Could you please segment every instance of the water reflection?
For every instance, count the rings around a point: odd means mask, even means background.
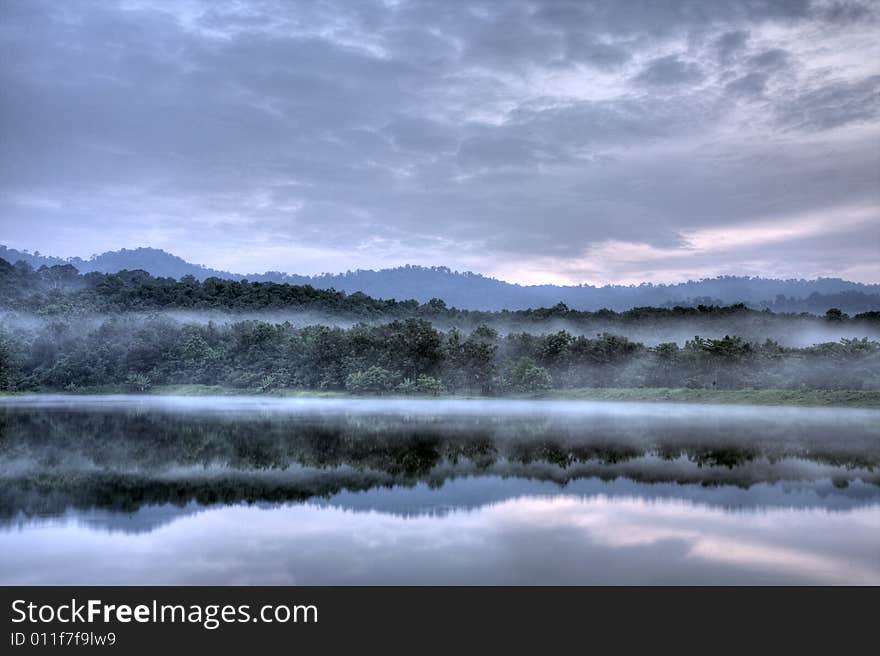
[[[574,584],[827,583],[880,584],[877,537],[880,526],[880,505],[870,505],[835,513],[821,508],[730,511],[685,500],[598,496],[584,498],[559,495],[522,497],[467,510],[454,510],[442,515],[403,516],[373,511],[361,512],[306,503],[273,507],[231,506],[202,510],[142,534],[93,530],[71,519],[36,523],[23,530],[0,531],[0,550],[5,554],[0,575],[5,583],[305,584]]]
[[[717,407],[633,404],[212,399],[33,397],[0,401],[0,583],[236,584],[279,583],[880,583],[880,411]]]

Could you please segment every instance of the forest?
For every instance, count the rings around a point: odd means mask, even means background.
[[[280,388],[380,394],[442,394],[505,395],[580,388],[827,389],[871,390],[880,388],[880,342],[867,337],[838,339],[795,348],[758,334],[775,324],[785,330],[801,320],[824,326],[849,326],[858,331],[878,328],[880,313],[870,312],[851,317],[832,307],[821,317],[755,311],[741,305],[635,309],[620,313],[572,311],[562,304],[549,308],[495,313],[457,310],[436,299],[422,305],[414,300],[397,301],[287,284],[188,278],[155,278],[142,271],[79,274],[72,265],[33,268],[0,260],[0,305],[5,317],[0,323],[0,391],[60,390],[75,391],[103,387],[143,392],[162,385],[213,385],[264,392]],[[728,334],[649,344],[609,331],[595,332],[597,319],[613,327],[657,325],[683,319],[695,330],[750,324],[750,335]],[[236,312],[305,310],[350,320],[347,325],[296,325],[288,321],[258,320]],[[173,309],[195,311],[223,310],[231,316],[223,321],[178,320],[164,312]],[[562,319],[569,328],[556,329]]]
[[[745,304],[749,307],[774,311],[822,313],[831,306],[853,314],[880,308],[880,285],[859,283],[835,278],[803,279],[777,279],[743,276],[723,276],[670,284],[606,285],[519,285],[467,271],[455,271],[443,266],[430,267],[410,265],[378,270],[358,270],[309,276],[271,271],[243,275],[190,263],[177,256],[155,248],[122,249],[94,255],[90,259],[74,258],[64,259],[0,246],[0,258],[13,262],[21,261],[35,268],[72,265],[80,272],[116,273],[126,270],[144,270],[153,276],[180,279],[190,275],[200,282],[210,278],[239,281],[282,283],[355,293],[359,291],[375,298],[417,299],[421,304],[440,297],[449,305],[464,309],[489,311],[518,310],[555,305],[560,302],[578,310],[596,310],[605,308],[622,311],[637,307],[660,307]]]
[[[796,317],[815,319],[812,313],[777,313],[749,308],[743,304],[658,307],[638,307],[619,312],[607,309],[588,311],[571,309],[561,301],[551,306],[520,310],[485,311],[458,309],[435,297],[422,304],[416,300],[377,299],[359,292],[349,294],[331,289],[320,289],[307,285],[212,278],[201,281],[190,275],[181,278],[155,277],[142,270],[81,274],[70,264],[34,268],[24,262],[12,264],[0,258],[0,309],[33,313],[43,316],[171,310],[242,312],[309,311],[351,320],[386,320],[412,317],[451,321],[466,321],[475,326],[492,323],[510,325],[544,324],[549,320],[563,320],[577,324],[599,320],[613,320],[623,323],[641,323],[674,319],[708,322],[719,319],[727,322],[732,316],[747,317],[765,322],[777,318],[788,321]],[[871,310],[850,316],[840,311],[832,311],[827,319],[880,326],[880,310]]]
[[[466,334],[456,329],[441,332],[427,320],[410,318],[376,325],[358,324],[350,328],[314,325],[303,327],[249,320],[224,324],[183,323],[161,316],[146,320],[119,314],[87,329],[63,321],[49,322],[35,329],[3,328],[0,337],[0,389],[8,391],[37,390],[75,390],[95,386],[122,386],[131,391],[147,391],[155,385],[201,384],[262,391],[285,388],[346,391],[354,393],[463,394],[491,395],[589,387],[683,387],[717,389],[880,389],[880,343],[866,339],[848,339],[801,348],[786,348],[771,340],[756,344],[731,335],[718,340],[694,337],[682,347],[670,342],[651,347],[611,334],[588,337],[563,331],[548,334],[510,333],[503,336],[487,325]]]

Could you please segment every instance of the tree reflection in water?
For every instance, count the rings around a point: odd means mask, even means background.
[[[352,491],[424,484],[435,488],[463,476],[500,477],[551,482],[560,486],[586,479],[744,487],[772,482],[832,480],[839,488],[858,481],[880,488],[880,438],[876,413],[856,411],[726,411],[722,409],[661,412],[635,404],[625,413],[598,403],[582,411],[555,413],[552,406],[535,404],[534,411],[505,413],[503,404],[471,413],[435,400],[429,407],[373,403],[370,411],[346,412],[346,405],[308,404],[292,412],[259,407],[231,412],[222,399],[199,405],[197,411],[181,411],[167,405],[86,400],[42,407],[7,403],[0,407],[0,518],[20,516],[59,514],[70,508],[94,508],[130,512],[149,504],[218,504],[301,501]]]

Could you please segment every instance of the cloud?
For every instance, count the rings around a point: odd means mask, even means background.
[[[749,57],[747,64],[751,67],[764,70],[771,70],[781,68],[788,64],[789,60],[789,54],[786,50],[779,48],[773,48]]]
[[[697,82],[705,78],[698,65],[691,62],[685,62],[674,54],[654,59],[635,77],[635,81],[641,84],[656,86],[678,85]]]
[[[729,82],[725,86],[725,91],[729,94],[742,97],[753,98],[757,98],[763,96],[767,86],[768,79],[768,75],[764,73],[752,72]]]
[[[782,126],[804,130],[827,130],[855,122],[875,122],[880,112],[880,75],[874,75],[867,78],[854,81],[835,81],[803,92],[785,101],[780,101],[778,107],[778,122]]]
[[[730,63],[736,55],[744,50],[750,34],[745,30],[733,30],[735,31],[725,32],[721,36],[717,37],[713,44],[717,52],[720,62],[725,65]]]
[[[410,0],[399,2],[136,2],[63,4],[34,0],[0,3],[0,85],[0,222],[8,245],[68,255],[142,245],[160,247],[220,268],[275,269],[306,273],[408,263],[441,264],[518,278],[517,270],[544,271],[547,280],[614,280],[648,270],[653,250],[687,249],[687,235],[761,221],[771,223],[818,212],[832,220],[852,208],[880,204],[876,10],[871,4],[823,2],[706,3],[701,1],[448,3]],[[773,242],[781,260],[832,276],[865,249],[841,237],[821,262],[787,240]],[[609,245],[644,262],[623,266],[606,256],[604,270],[583,268],[583,256]],[[703,266],[730,273],[744,260],[741,248]],[[687,270],[687,260],[675,260],[663,269],[671,278]],[[860,277],[880,280],[880,266],[860,268]],[[865,237],[869,226],[846,228]]]
[[[602,41],[588,33],[571,31],[566,33],[565,52],[566,56],[569,61],[586,64],[599,69],[616,69],[630,60],[631,54],[625,47]]]

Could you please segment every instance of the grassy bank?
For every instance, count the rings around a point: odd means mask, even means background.
[[[584,388],[553,390],[538,394],[524,394],[513,397],[520,399],[565,400],[636,402],[728,404],[790,406],[814,406],[880,408],[880,390],[788,390],[778,389],[756,390],[751,389],[729,390],[675,388]],[[98,386],[78,389],[74,392],[53,390],[38,392],[0,393],[3,396],[39,393],[86,394],[128,394],[198,396],[250,396],[312,398],[364,398],[341,392],[289,389],[277,389],[262,392],[252,389],[241,389],[208,385],[169,385],[155,387],[143,392],[133,392],[125,386]],[[443,395],[417,398],[487,398],[462,395]]]
[[[153,386],[146,390],[134,390],[124,385],[107,385],[78,387],[74,390],[43,389],[10,393],[6,392],[0,392],[0,396],[15,396],[35,394],[61,394],[74,396],[79,395],[105,395],[128,394],[154,396],[253,396],[276,397],[329,398],[352,398],[352,394],[342,392],[295,389],[275,389],[268,391],[262,391],[251,388],[235,388],[216,385],[182,384]]]
[[[685,388],[587,388],[589,389],[557,390],[545,396],[548,398],[574,400],[652,402],[735,404],[767,405],[818,406],[831,406],[880,408],[880,390],[818,390],[814,389],[798,390],[771,389],[761,390],[746,389],[742,390],[691,389]]]

